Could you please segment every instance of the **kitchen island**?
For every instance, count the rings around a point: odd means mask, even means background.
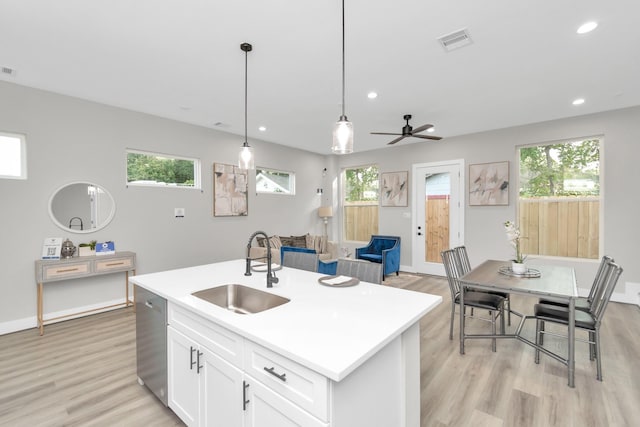
[[[420,358],[419,319],[442,302],[442,297],[362,282],[352,287],[332,287],[318,284],[319,274],[285,267],[276,272],[280,282],[267,290],[264,271],[245,276],[245,260],[235,260],[207,265],[136,276],[130,281],[168,300],[168,382],[169,406],[187,425],[264,426],[298,425],[339,426],[418,426],[420,422]],[[239,284],[284,297],[291,301],[276,307],[256,314],[238,314],[193,296],[191,293],[227,284]]]

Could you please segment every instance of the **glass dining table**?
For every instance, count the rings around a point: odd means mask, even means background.
[[[465,329],[465,321],[464,292],[460,292],[460,355],[465,353],[465,339],[488,338],[508,338],[517,339],[540,350],[544,353],[566,365],[568,369],[568,386],[574,388],[575,362],[575,300],[578,295],[574,269],[568,267],[544,265],[529,265],[529,273],[522,275],[514,275],[510,269],[511,261],[487,260],[471,270],[460,278],[461,289],[492,291],[541,297],[550,300],[566,303],[569,308],[567,355],[565,359],[545,349],[522,335],[522,331],[525,320],[534,316],[521,316],[521,320],[514,334],[466,334]]]

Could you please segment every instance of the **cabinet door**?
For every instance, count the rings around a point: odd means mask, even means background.
[[[198,354],[200,350],[195,342],[169,326],[167,329],[168,343],[168,397],[169,407],[189,426],[199,426],[200,418],[199,412],[200,398],[198,366]],[[202,362],[202,354],[199,358]]]
[[[322,422],[290,401],[248,376],[245,376],[248,385],[247,392],[247,396],[249,401],[245,415],[245,427],[293,427],[297,426],[314,427],[326,427],[329,425]]]
[[[200,361],[203,368],[200,372],[201,415],[203,419],[201,425],[210,426],[242,426],[243,420],[243,373],[238,369],[204,347],[200,347],[202,354]]]

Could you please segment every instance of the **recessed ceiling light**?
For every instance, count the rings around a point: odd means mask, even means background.
[[[585,100],[586,99],[580,98],[576,99],[571,103],[574,105],[579,105],[584,104]]]
[[[598,26],[597,22],[593,21],[589,22],[587,22],[583,24],[577,29],[577,33],[580,34],[584,34],[592,31]]]
[[[262,132],[266,131],[266,127],[264,126],[259,126],[258,130]]]
[[[372,91],[368,93],[367,96],[369,99],[373,99],[377,98],[378,95],[377,92]]]
[[[435,127],[433,126],[429,128],[426,131],[430,133],[433,133],[435,131]]]

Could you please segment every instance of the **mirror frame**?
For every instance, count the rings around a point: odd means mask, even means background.
[[[115,215],[116,209],[116,204],[112,195],[105,187],[89,181],[74,181],[65,184],[57,188],[50,197],[48,203],[48,209],[49,215],[52,220],[57,226],[65,231],[78,234],[87,234],[96,232],[104,228],[111,222]],[[87,186],[91,185],[100,188],[108,196],[111,201],[112,205],[111,211],[106,219],[98,226],[96,228],[80,230],[70,228],[66,225],[62,224],[55,215],[52,208],[54,199],[61,190],[67,187],[78,184],[87,185]]]

